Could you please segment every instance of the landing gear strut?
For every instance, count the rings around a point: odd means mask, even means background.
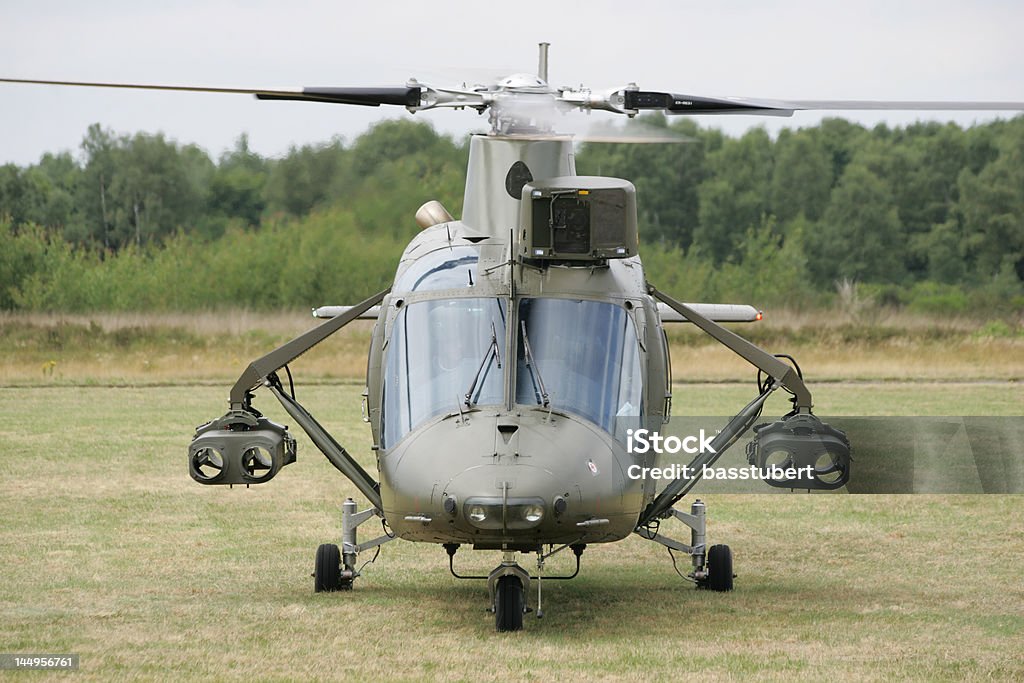
[[[381,546],[396,537],[386,534],[362,544],[358,544],[356,532],[357,527],[375,516],[381,516],[379,509],[371,508],[358,513],[355,501],[348,497],[342,506],[342,547],[332,544],[321,544],[317,550],[313,575],[315,592],[330,592],[342,590],[351,590],[359,572],[356,565],[358,553]]]
[[[571,580],[579,574],[582,555],[587,546],[581,543],[569,543],[557,547],[551,546],[547,553],[543,552],[541,546],[537,548],[537,567],[536,576],[532,576],[516,562],[516,551],[503,551],[503,562],[486,576],[460,574],[455,570],[454,557],[461,544],[449,543],[443,545],[449,557],[449,570],[456,579],[487,579],[490,598],[490,604],[487,610],[495,615],[496,630],[500,632],[521,630],[523,626],[523,615],[534,610],[527,605],[527,591],[530,587],[530,581],[535,579],[537,588],[536,618],[543,618],[542,601],[542,588],[544,579],[551,580]],[[571,549],[575,557],[575,570],[569,575],[544,576],[545,560],[565,550]]]
[[[699,587],[721,592],[733,590],[733,573],[731,549],[726,545],[715,545],[706,551],[706,505],[698,499],[693,502],[690,513],[686,513],[670,508],[667,516],[676,518],[691,529],[691,544],[687,545],[661,534],[655,526],[653,530],[648,526],[639,527],[634,531],[637,535],[660,544],[668,548],[670,552],[677,551],[691,556],[693,569],[685,578],[695,583]]]

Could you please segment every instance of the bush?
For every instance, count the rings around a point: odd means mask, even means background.
[[[927,281],[916,283],[912,288],[907,297],[909,309],[914,312],[928,314],[960,314],[966,312],[969,307],[969,300],[962,287]]]
[[[1007,339],[1017,337],[1024,337],[1024,326],[1019,325],[1015,328],[1003,320],[992,320],[979,327],[973,336],[977,339]]]

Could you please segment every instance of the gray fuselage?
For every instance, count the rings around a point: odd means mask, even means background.
[[[384,299],[372,337],[368,370],[368,412],[377,458],[384,514],[395,534],[407,540],[471,544],[479,548],[534,549],[541,544],[610,542],[629,536],[654,493],[652,482],[627,477],[629,465],[649,466],[651,455],[630,455],[626,449],[627,429],[657,429],[664,421],[669,388],[667,350],[656,305],[648,294],[639,256],[584,264],[524,262],[517,258],[518,201],[506,187],[506,171],[523,159],[534,177],[574,174],[570,143],[564,140],[537,142],[482,137],[473,140],[464,220],[472,215],[475,225],[453,220],[419,232],[405,250],[390,294]],[[494,177],[474,176],[474,162]]]

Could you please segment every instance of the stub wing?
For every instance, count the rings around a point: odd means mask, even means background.
[[[712,321],[719,322],[753,322],[762,320],[762,312],[750,305],[699,303],[688,303],[686,305]],[[348,311],[351,306],[322,306],[312,310],[312,315],[316,318],[327,319],[336,317]],[[658,309],[661,320],[665,323],[674,322],[689,322],[687,319],[663,303],[658,303]],[[361,319],[377,319],[380,312],[380,306],[373,306],[357,317]]]
[[[762,320],[762,312],[751,305],[700,303],[687,303],[686,306],[714,322],[755,322]],[[658,309],[662,323],[677,322],[691,322],[664,303],[658,302]]]
[[[314,318],[327,319],[333,318],[343,314],[352,308],[351,306],[322,306],[312,310],[312,314]],[[380,305],[369,308],[361,314],[357,316],[357,319],[377,319],[380,312]]]

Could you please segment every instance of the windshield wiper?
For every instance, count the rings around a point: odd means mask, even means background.
[[[549,396],[544,385],[539,368],[536,364],[529,341],[526,328],[526,323],[525,320],[521,322],[522,335],[525,355],[525,364],[530,370],[534,385],[534,392],[537,397],[538,402],[545,407],[549,407]],[[536,388],[539,384],[539,396]]]
[[[473,403],[472,397],[485,369],[489,364],[492,354],[497,363],[497,367],[501,370],[500,349],[496,334],[495,326],[493,320],[491,322],[492,334],[491,341],[477,370],[468,391],[465,395],[465,400],[464,402],[467,407],[472,407]]]

